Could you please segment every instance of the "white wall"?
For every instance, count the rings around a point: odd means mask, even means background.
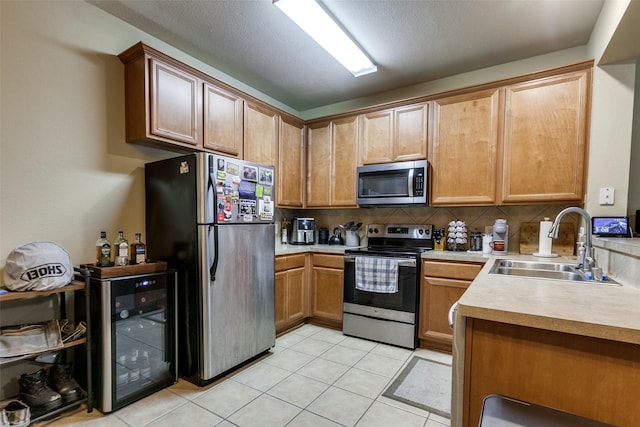
[[[35,240],[49,240],[59,243],[69,251],[75,264],[92,262],[95,242],[100,230],[106,230],[111,238],[122,228],[130,239],[135,232],[144,232],[144,205],[143,166],[147,161],[176,155],[171,152],[124,143],[124,94],[123,67],[116,55],[140,40],[180,60],[220,78],[219,72],[83,1],[2,1],[0,5],[0,92],[0,267],[4,266],[5,257],[15,246]],[[399,91],[404,96],[451,89],[580,61],[590,58],[585,46],[448,78]],[[630,116],[632,95],[628,95],[627,71],[613,69],[596,82],[594,93],[607,94],[610,88],[615,90],[616,97],[606,101],[614,110],[597,111],[604,117],[594,117],[597,139],[592,138],[592,149],[617,153],[621,158],[629,158],[628,142],[606,137],[620,124],[622,134],[630,133],[626,118],[620,123],[611,119]],[[628,182],[628,176],[607,158],[605,162],[592,161],[589,182],[598,185],[606,177],[613,175]],[[625,184],[614,183],[626,194]],[[256,91],[253,95],[270,100]]]
[[[596,63],[593,75],[592,109],[590,138],[589,169],[585,207],[592,215],[601,216],[626,215],[629,192],[629,159],[631,148],[631,137],[633,122],[633,110],[635,79],[635,61],[611,65],[600,65],[599,61],[609,46],[609,43],[629,5],[629,0],[610,0],[605,2],[588,45],[590,56],[594,58]],[[599,192],[601,187],[615,187],[615,204],[603,206],[599,205]]]

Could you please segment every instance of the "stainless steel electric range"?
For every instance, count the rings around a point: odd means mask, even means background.
[[[433,224],[369,224],[365,230],[368,241],[367,248],[345,250],[343,329],[343,334],[413,349],[418,346],[418,318],[420,271],[420,257],[422,252],[433,249]]]

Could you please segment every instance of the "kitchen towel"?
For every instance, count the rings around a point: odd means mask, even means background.
[[[549,231],[553,223],[549,218],[544,218],[544,220],[540,222],[539,242],[538,251],[539,256],[550,256],[552,253],[552,238],[548,237]]]
[[[367,256],[365,257],[356,257],[355,261],[356,273],[356,289],[363,291],[381,293],[396,293],[398,290],[398,259],[382,257],[373,257]]]

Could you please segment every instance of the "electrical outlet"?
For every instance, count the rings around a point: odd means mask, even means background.
[[[615,191],[613,187],[602,187],[604,188],[600,188],[599,200],[599,204],[602,205],[613,205],[614,203],[614,193]]]

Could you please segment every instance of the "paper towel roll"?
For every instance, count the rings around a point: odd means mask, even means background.
[[[544,220],[540,222],[539,245],[539,249],[538,254],[543,255],[552,255],[552,238],[548,237],[549,231],[554,221],[550,221],[549,218],[545,218]]]

